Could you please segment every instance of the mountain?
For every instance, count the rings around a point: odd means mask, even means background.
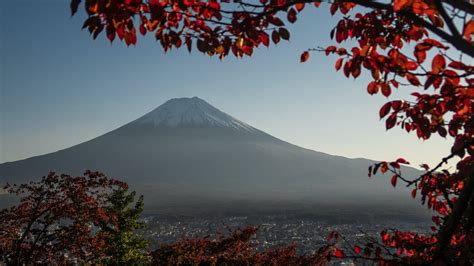
[[[283,141],[249,125],[215,108],[202,99],[195,97],[170,100],[149,113],[117,129],[91,140],[63,150],[19,161],[0,164],[0,183],[18,183],[36,179],[52,170],[60,173],[81,174],[87,169],[102,171],[109,176],[128,182],[132,189],[144,194],[148,208],[178,208],[182,206],[207,206],[211,209],[226,202],[254,202],[268,202],[282,204],[286,202],[309,202],[341,206],[348,204],[392,206],[399,208],[414,205],[407,200],[409,192],[402,188],[395,190],[389,184],[389,176],[379,176],[369,181],[366,168],[374,161],[363,159],[350,159],[305,149]],[[406,169],[413,174],[416,170]]]

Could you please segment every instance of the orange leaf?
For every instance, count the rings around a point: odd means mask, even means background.
[[[432,70],[433,74],[437,74],[445,69],[446,65],[446,62],[444,56],[440,55],[442,54],[438,54],[433,58],[432,63]]]
[[[303,63],[305,62],[309,59],[310,55],[308,51],[306,51],[302,53],[300,58],[300,62]]]
[[[394,3],[393,8],[394,6],[394,11],[398,12],[399,11],[403,9],[408,7],[412,2],[412,0],[395,0]]]
[[[375,82],[373,81],[368,84],[367,89],[368,93],[372,95],[377,93],[379,89],[379,85]]]
[[[472,36],[474,33],[474,19],[472,19],[467,23],[465,24],[463,36],[464,36],[464,38],[470,41],[472,41]]]
[[[304,9],[305,5],[305,3],[299,3],[295,4],[295,6],[298,12],[302,11]]]

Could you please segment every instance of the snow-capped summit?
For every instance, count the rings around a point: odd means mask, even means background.
[[[174,127],[185,126],[209,126],[230,127],[236,129],[242,129],[248,131],[255,131],[256,129],[245,123],[236,119],[214,107],[205,101],[197,97],[191,98],[177,98],[169,100],[152,111],[133,122],[135,124],[150,124],[156,126]]]

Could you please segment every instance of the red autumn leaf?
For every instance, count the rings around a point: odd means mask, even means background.
[[[463,35],[465,39],[469,40],[467,41],[472,41],[472,36],[474,33],[474,19],[472,19],[467,23],[465,24],[464,29]]]
[[[389,103],[384,104],[379,111],[379,115],[381,119],[382,118],[386,116],[390,111],[392,106],[391,102],[387,102]]]
[[[424,40],[423,42],[419,43],[415,46],[415,51],[425,51],[425,52],[430,50],[434,45],[429,42],[430,41]]]
[[[409,82],[413,85],[416,86],[420,86],[421,84],[419,80],[416,76],[411,74],[407,74],[406,77]]]
[[[287,40],[289,40],[290,36],[290,35],[289,31],[285,28],[279,28],[279,31],[278,32],[282,39]]]
[[[354,251],[356,254],[360,254],[361,250],[359,246],[357,245],[354,246]]]
[[[412,61],[409,61],[405,63],[404,67],[408,70],[416,70],[418,68],[418,64],[416,62]]]
[[[387,130],[393,128],[395,126],[397,118],[396,114],[393,114],[389,116],[386,121],[386,128]]]
[[[435,76],[429,76],[426,80],[424,86],[424,88],[425,90],[429,88],[437,79],[437,77]]]
[[[449,48],[450,47],[448,47],[444,45],[440,42],[436,40],[432,39],[425,39],[424,42],[425,44],[437,47],[438,48],[443,49],[445,50]]]
[[[449,63],[448,66],[454,69],[460,70],[464,70],[468,68],[467,67],[463,62],[459,61],[453,61]]]
[[[348,61],[344,64],[343,71],[345,76],[348,77],[350,76],[351,70],[352,61],[348,60],[350,61]]]
[[[339,55],[345,55],[347,54],[347,50],[345,48],[341,47],[342,48],[337,49],[336,53]]]
[[[344,252],[340,249],[339,248],[335,248],[334,251],[334,256],[337,258],[343,258],[345,256]]]
[[[420,64],[424,62],[426,58],[426,51],[422,50],[416,50],[415,49],[414,54],[416,58],[418,63],[420,63]]]
[[[368,93],[372,95],[378,93],[379,87],[379,85],[374,81],[373,81],[368,84],[367,89]]]
[[[288,11],[287,18],[290,23],[292,23],[296,22],[297,18],[297,14],[295,10],[295,9],[292,8]]]
[[[306,51],[302,53],[300,57],[300,62],[303,63],[307,61],[309,59],[310,55],[308,51]]]
[[[334,3],[332,5],[331,3],[330,11],[331,15],[334,15],[336,12],[338,8],[338,5]]]
[[[343,62],[343,58],[339,58],[337,61],[336,59],[335,68],[337,71],[340,70],[341,67]]]
[[[398,179],[397,175],[393,175],[391,179],[391,183],[393,187],[396,187],[397,179]]]
[[[393,101],[390,103],[392,103],[392,107],[394,111],[398,111],[400,108],[401,106],[402,108],[402,101],[398,100]]]
[[[415,189],[414,188],[411,192],[412,199],[413,198],[417,197],[416,196],[417,190]]]
[[[269,22],[274,25],[279,27],[284,26],[284,24],[282,20],[280,18],[276,17],[271,17],[271,19],[269,19]]]
[[[305,6],[305,3],[297,3],[296,2],[295,7],[297,10],[299,12],[303,10]]]
[[[259,38],[262,43],[267,47],[269,47],[270,43],[269,39],[269,35],[265,32],[261,31],[263,32],[260,32]]]
[[[399,158],[395,161],[398,163],[403,164],[410,164],[408,161],[403,158]]]
[[[146,31],[145,24],[143,23],[141,23],[139,27],[139,29],[140,33],[144,36],[146,35]]]
[[[124,28],[126,28],[122,25],[119,26],[115,29],[118,37],[119,37],[120,40],[123,40],[124,38],[125,32]]]
[[[386,83],[381,83],[380,85],[382,94],[386,97],[389,97],[391,93],[391,89],[389,85]]]
[[[329,53],[334,53],[336,50],[337,49],[336,46],[328,46],[327,48],[326,46],[325,53],[327,55],[331,54]]]
[[[354,78],[357,78],[361,73],[361,69],[359,65],[355,65],[357,66],[353,67],[351,73]]]
[[[394,79],[393,79],[390,81],[395,88],[398,88],[399,87],[399,83]]]
[[[445,69],[446,65],[446,61],[444,57],[440,54],[438,54],[433,58],[432,63],[432,70],[433,74],[437,74],[441,72]]]
[[[411,3],[413,1],[409,0],[394,0],[394,5],[393,3],[394,11],[396,11],[397,12],[408,7]]]
[[[279,34],[275,29],[272,33],[271,37],[273,42],[276,44],[278,44],[280,41],[280,36]]]

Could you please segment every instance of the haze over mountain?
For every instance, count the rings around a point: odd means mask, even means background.
[[[132,189],[145,194],[147,207],[176,206],[197,203],[212,206],[216,203],[246,201],[258,202],[269,201],[300,201],[334,204],[383,204],[398,207],[415,204],[407,200],[409,193],[403,188],[395,190],[389,185],[389,176],[379,176],[370,181],[367,176],[367,168],[373,161],[362,159],[350,159],[305,149],[283,141],[253,127],[215,108],[200,98],[173,98],[149,113],[117,129],[91,140],[63,150],[14,162],[0,164],[0,183],[19,183],[39,178],[52,170],[59,173],[82,174],[86,169],[99,170],[112,177],[128,182]]]

